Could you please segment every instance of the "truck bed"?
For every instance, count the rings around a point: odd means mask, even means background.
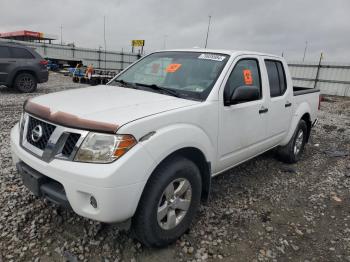
[[[306,104],[309,109],[310,119],[312,123],[316,120],[317,116],[317,112],[319,104],[319,95],[320,89],[316,88],[309,88],[293,86],[294,102],[294,108],[297,109],[302,104]]]
[[[294,96],[297,96],[306,94],[311,93],[320,92],[320,89],[316,88],[310,88],[295,86],[293,86],[293,92]]]

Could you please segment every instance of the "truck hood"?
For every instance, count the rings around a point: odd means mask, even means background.
[[[197,104],[200,102],[170,96],[157,93],[115,86],[102,85],[98,86],[77,89],[48,94],[31,99],[30,102],[34,103],[45,108],[49,108],[50,114],[55,114],[55,112],[61,112],[76,116],[78,118],[90,121],[94,121],[113,124],[119,127],[131,121],[148,116],[175,109]]]

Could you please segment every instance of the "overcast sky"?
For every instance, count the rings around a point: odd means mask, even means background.
[[[318,59],[320,52],[324,51],[324,59],[328,61],[350,62],[350,0],[246,0],[242,1],[228,0],[218,0],[214,1],[204,0],[138,0],[1,0],[0,23],[0,32],[19,30],[32,30],[56,35],[60,39],[60,25],[63,24],[63,42],[68,43],[73,42],[78,46],[97,48],[104,45],[103,38],[103,17],[106,16],[106,31],[107,49],[114,50],[130,50],[130,39],[146,39],[146,52],[164,48],[164,43],[166,38],[166,48],[187,48],[204,46],[209,14],[212,16],[208,45],[209,48],[262,51],[285,56],[289,60],[302,60],[306,40],[308,43],[308,50],[306,56],[306,60],[314,61]]]

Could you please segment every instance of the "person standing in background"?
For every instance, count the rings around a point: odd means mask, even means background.
[[[90,80],[92,76],[94,69],[92,64],[89,64],[86,70],[85,76]]]

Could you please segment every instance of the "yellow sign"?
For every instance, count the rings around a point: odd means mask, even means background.
[[[132,45],[133,47],[144,46],[145,44],[145,40],[132,40]]]

